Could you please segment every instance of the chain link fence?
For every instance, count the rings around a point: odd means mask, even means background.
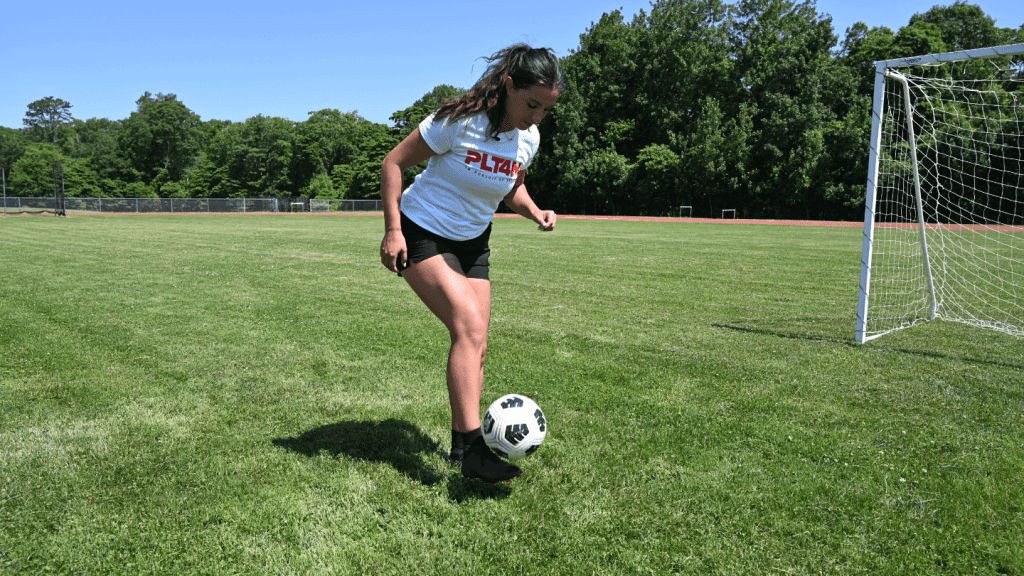
[[[63,209],[68,212],[89,213],[269,213],[292,212],[353,212],[382,210],[382,200],[337,200],[298,198],[69,198],[63,200]],[[58,201],[52,197],[7,197],[3,199],[4,214],[56,212]]]

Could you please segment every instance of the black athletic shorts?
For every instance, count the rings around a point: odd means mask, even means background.
[[[408,264],[413,264],[441,254],[452,268],[468,278],[489,280],[489,238],[491,231],[491,224],[478,238],[462,241],[446,239],[421,227],[402,213],[401,218],[401,229],[406,242],[408,251],[407,260]],[[401,265],[399,264],[399,275],[401,275]]]

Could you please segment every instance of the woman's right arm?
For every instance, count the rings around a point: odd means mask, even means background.
[[[418,127],[387,155],[382,164],[381,192],[385,224],[385,236],[381,246],[381,262],[391,272],[397,272],[399,263],[405,265],[407,256],[407,247],[401,231],[399,203],[402,192],[402,171],[406,168],[419,164],[436,155],[422,137]]]

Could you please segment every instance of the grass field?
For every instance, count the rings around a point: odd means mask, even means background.
[[[544,407],[550,427],[545,445],[523,463],[524,477],[501,487],[474,489],[444,460],[450,425],[444,383],[447,334],[403,282],[378,264],[382,219],[374,216],[76,216],[0,218],[0,574],[1024,574],[1024,341],[956,324],[935,322],[861,346],[853,343],[862,232],[859,228],[565,220],[549,235],[522,219],[496,219],[492,243],[493,310],[484,402],[510,392],[527,394]]]

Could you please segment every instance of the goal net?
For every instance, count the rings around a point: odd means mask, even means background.
[[[58,162],[52,165],[53,173],[54,201],[54,215],[66,216],[65,206],[64,173],[63,162]]]
[[[942,319],[1024,336],[1024,65],[1024,44],[877,62],[856,340],[862,342],[933,319]]]

